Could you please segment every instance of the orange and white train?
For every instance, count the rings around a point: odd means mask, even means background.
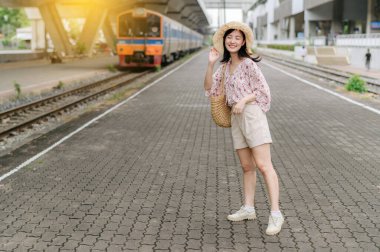
[[[201,48],[203,41],[203,35],[157,12],[141,8],[135,8],[121,13],[118,17],[118,31],[117,52],[119,56],[119,63],[120,67],[158,67],[163,63],[167,63],[173,61],[183,55]]]

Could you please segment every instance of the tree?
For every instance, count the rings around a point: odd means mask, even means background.
[[[4,8],[0,8],[0,25],[1,33],[3,33],[6,37],[10,37],[14,35],[16,31],[17,28],[24,27],[28,25],[29,25],[29,21],[24,11],[24,9]]]

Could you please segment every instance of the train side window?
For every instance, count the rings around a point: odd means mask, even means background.
[[[166,23],[165,22],[164,29],[164,37],[168,37],[169,35],[169,25]]]

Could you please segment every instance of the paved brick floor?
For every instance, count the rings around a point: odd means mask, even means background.
[[[241,206],[241,170],[233,150],[230,131],[216,127],[210,119],[208,101],[203,95],[203,79],[207,58],[207,54],[203,53],[190,63],[96,123],[73,137],[0,184],[0,251],[170,251],[379,251],[380,237],[380,116],[315,89],[264,66],[262,68],[271,88],[273,99],[272,108],[268,116],[274,142],[272,148],[273,162],[280,176],[281,205],[287,220],[279,236],[271,237],[264,235],[269,209],[262,177],[258,181],[256,202],[258,220],[234,223],[226,221],[226,215]]]

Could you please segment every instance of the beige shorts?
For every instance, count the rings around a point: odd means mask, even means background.
[[[240,149],[248,147],[251,148],[267,143],[272,143],[272,140],[267,120],[266,115],[258,105],[254,104],[247,104],[241,114],[232,114],[231,119],[231,129],[234,147],[236,149]]]

